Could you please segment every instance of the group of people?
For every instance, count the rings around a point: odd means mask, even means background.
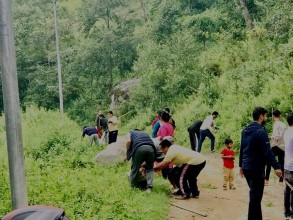
[[[132,159],[131,170],[129,176],[129,180],[132,187],[143,188],[140,186],[145,186],[147,192],[151,192],[153,187],[154,171],[162,170],[163,176],[164,173],[176,190],[174,193],[179,196],[175,199],[188,199],[191,197],[198,198],[200,192],[199,192],[197,184],[197,177],[205,165],[206,161],[203,155],[184,147],[174,144],[173,136],[165,136],[156,147],[156,142],[145,132],[137,130],[132,130],[127,136],[126,146],[127,150],[127,158],[128,160]],[[164,154],[163,159],[160,159],[158,151]],[[145,179],[141,180],[141,176],[145,176]],[[140,184],[143,180],[147,184]]]
[[[151,192],[153,187],[154,171],[162,171],[162,174],[166,179],[167,177],[174,188],[174,194],[176,194],[178,199],[188,199],[192,197],[197,198],[199,197],[199,192],[197,184],[197,177],[205,165],[206,161],[203,155],[199,153],[178,145],[174,143],[174,137],[175,121],[170,114],[169,108],[165,108],[157,112],[157,117],[152,123],[152,137],[143,131],[137,130],[130,131],[127,136],[126,146],[127,150],[127,160],[132,159],[131,170],[128,177],[132,187],[139,188],[145,188],[147,192]]]
[[[239,164],[240,169],[239,174],[241,177],[245,177],[248,185],[250,189],[249,194],[248,220],[258,219],[262,220],[262,215],[261,204],[264,188],[266,182],[265,175],[265,169],[266,165],[273,167],[276,175],[280,178],[279,181],[281,182],[285,179],[284,204],[284,211],[285,219],[293,219],[293,196],[292,192],[293,178],[293,114],[292,112],[287,115],[287,121],[289,128],[286,128],[286,125],[280,121],[281,112],[277,111],[273,111],[273,118],[275,122],[273,129],[273,133],[271,137],[273,148],[271,148],[270,139],[264,127],[267,117],[268,111],[261,107],[256,107],[253,112],[253,117],[254,121],[249,124],[242,132],[240,149]],[[283,168],[282,159],[283,151],[280,156],[279,154],[273,154],[280,151],[283,144],[284,144],[284,153],[285,157],[284,162],[284,170]],[[279,161],[274,157],[278,155]]]
[[[104,114],[101,113],[97,115],[95,123],[95,126],[85,126],[83,127],[82,136],[83,137],[86,135],[90,136],[89,137],[89,144],[91,147],[94,141],[96,145],[99,145],[99,140],[101,140],[105,143],[111,144],[112,143],[117,141],[118,131],[118,119],[115,115],[114,117],[113,111],[108,111],[108,118],[106,118]]]
[[[166,136],[174,136],[174,131],[176,127],[175,122],[175,121],[170,114],[170,109],[167,107],[163,109],[158,111],[157,112],[156,118],[152,121],[152,133],[151,137],[153,138],[157,138],[160,140],[161,140]]]
[[[176,199],[188,199],[192,197],[198,198],[200,193],[197,184],[197,178],[200,173],[206,164],[206,158],[200,153],[202,144],[207,136],[211,141],[211,152],[215,152],[215,139],[213,131],[218,129],[215,125],[214,120],[218,117],[219,113],[215,111],[203,121],[195,121],[188,129],[190,139],[191,149],[180,146],[174,143],[174,128],[170,122],[171,115],[164,110],[158,112],[158,120],[152,123],[153,130],[152,134],[152,138],[146,133],[135,129],[128,134],[126,145],[127,149],[127,160],[132,159],[132,163],[129,178],[132,187],[140,187],[139,180],[145,181],[144,185],[147,191],[151,193],[153,186],[154,171],[162,170],[162,174],[167,177],[176,190],[174,194],[178,196]],[[277,110],[273,112],[274,127],[272,136],[269,138],[264,126],[268,112],[264,107],[256,107],[252,112],[253,121],[242,130],[241,137],[241,142],[239,152],[239,175],[245,178],[249,187],[249,197],[248,220],[262,220],[261,202],[263,194],[265,182],[265,167],[269,166],[273,167],[277,176],[280,177],[280,183],[284,180],[285,184],[284,199],[285,215],[286,219],[293,219],[293,128],[293,113],[288,113],[287,118],[288,128],[281,120],[281,113]],[[231,189],[235,191],[234,178],[234,167],[235,153],[233,149],[233,139],[225,138],[225,147],[221,152],[224,167],[223,190]],[[155,134],[154,129],[159,121],[160,126]],[[164,156],[157,160],[160,153]],[[278,161],[274,157],[278,156]],[[270,142],[272,142],[272,149]]]

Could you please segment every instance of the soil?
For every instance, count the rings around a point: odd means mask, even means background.
[[[198,178],[198,184],[200,192],[200,197],[197,199],[192,198],[187,200],[176,200],[174,196],[171,199],[171,204],[168,219],[171,220],[201,220],[205,219],[212,220],[247,220],[247,216],[249,197],[249,189],[245,180],[245,178],[241,178],[238,174],[239,173],[238,162],[235,160],[235,184],[236,190],[229,190],[224,191],[222,187],[223,182],[222,165],[222,160],[219,152],[213,153],[202,153],[207,157],[207,162],[206,166],[200,174]],[[278,220],[283,219],[283,197],[284,185],[279,183],[278,179],[272,171],[269,184],[265,187],[262,202],[262,211],[264,220]]]

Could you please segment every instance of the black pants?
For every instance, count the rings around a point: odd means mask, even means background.
[[[292,191],[286,182],[286,186],[284,192],[284,203],[285,215],[289,215],[293,213],[293,189]],[[285,181],[286,181],[293,186],[293,171],[284,170],[284,177]]]
[[[277,157],[278,163],[280,164],[283,175],[284,177],[284,162],[285,152],[278,147],[277,146],[273,146],[275,147],[272,147],[272,151],[275,157]],[[265,179],[268,180],[269,180],[270,176],[271,168],[270,164],[267,164],[265,175]],[[279,179],[279,182],[283,182],[283,178],[282,175]]]
[[[200,136],[200,134],[201,133],[190,130],[188,130],[190,142],[191,148],[193,151],[196,151],[196,147],[197,148]]]
[[[249,170],[243,169],[243,172],[247,182],[250,189],[249,194],[249,201],[248,216],[248,220],[262,220],[262,214],[261,203],[263,195],[264,187],[264,179],[265,179],[264,175],[264,171],[260,170]]]
[[[173,178],[175,179],[176,186],[179,188],[183,195],[191,196],[189,195],[191,194],[194,196],[198,196],[199,194],[199,192],[197,184],[197,177],[206,164],[206,162],[204,162],[202,163],[197,165],[183,164],[179,169],[177,173],[177,177]]]
[[[109,144],[110,144],[117,141],[118,131],[119,130],[114,130],[116,131],[110,131],[109,134]]]
[[[136,188],[137,186],[139,189],[138,181],[139,173],[139,169],[140,169],[143,162],[145,162],[146,180],[147,184],[147,188],[152,188],[153,186],[154,169],[153,168],[155,156],[155,152],[152,146],[147,145],[143,145],[139,147],[138,147],[133,156],[132,157],[132,162],[131,167],[130,178],[131,186]]]

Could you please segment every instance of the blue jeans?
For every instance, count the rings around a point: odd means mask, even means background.
[[[263,195],[264,187],[264,178],[265,180],[264,170],[251,170],[243,169],[243,172],[247,182],[250,189],[249,194],[249,205],[248,216],[248,220],[262,220],[262,214],[261,203]]]
[[[205,129],[207,130],[200,130],[200,138],[199,143],[197,148],[197,152],[201,152],[201,148],[204,141],[207,136],[211,141],[211,151],[215,150],[214,149],[215,143],[215,138],[214,136],[209,129]]]

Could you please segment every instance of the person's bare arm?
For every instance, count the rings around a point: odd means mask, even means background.
[[[130,133],[127,134],[126,144],[126,148],[129,149],[131,145],[131,140]]]
[[[160,170],[166,167],[169,163],[170,162],[163,161],[161,162],[154,167],[154,169],[155,171]]]
[[[244,175],[242,167],[240,167],[239,171],[239,175],[242,179],[244,176]]]

